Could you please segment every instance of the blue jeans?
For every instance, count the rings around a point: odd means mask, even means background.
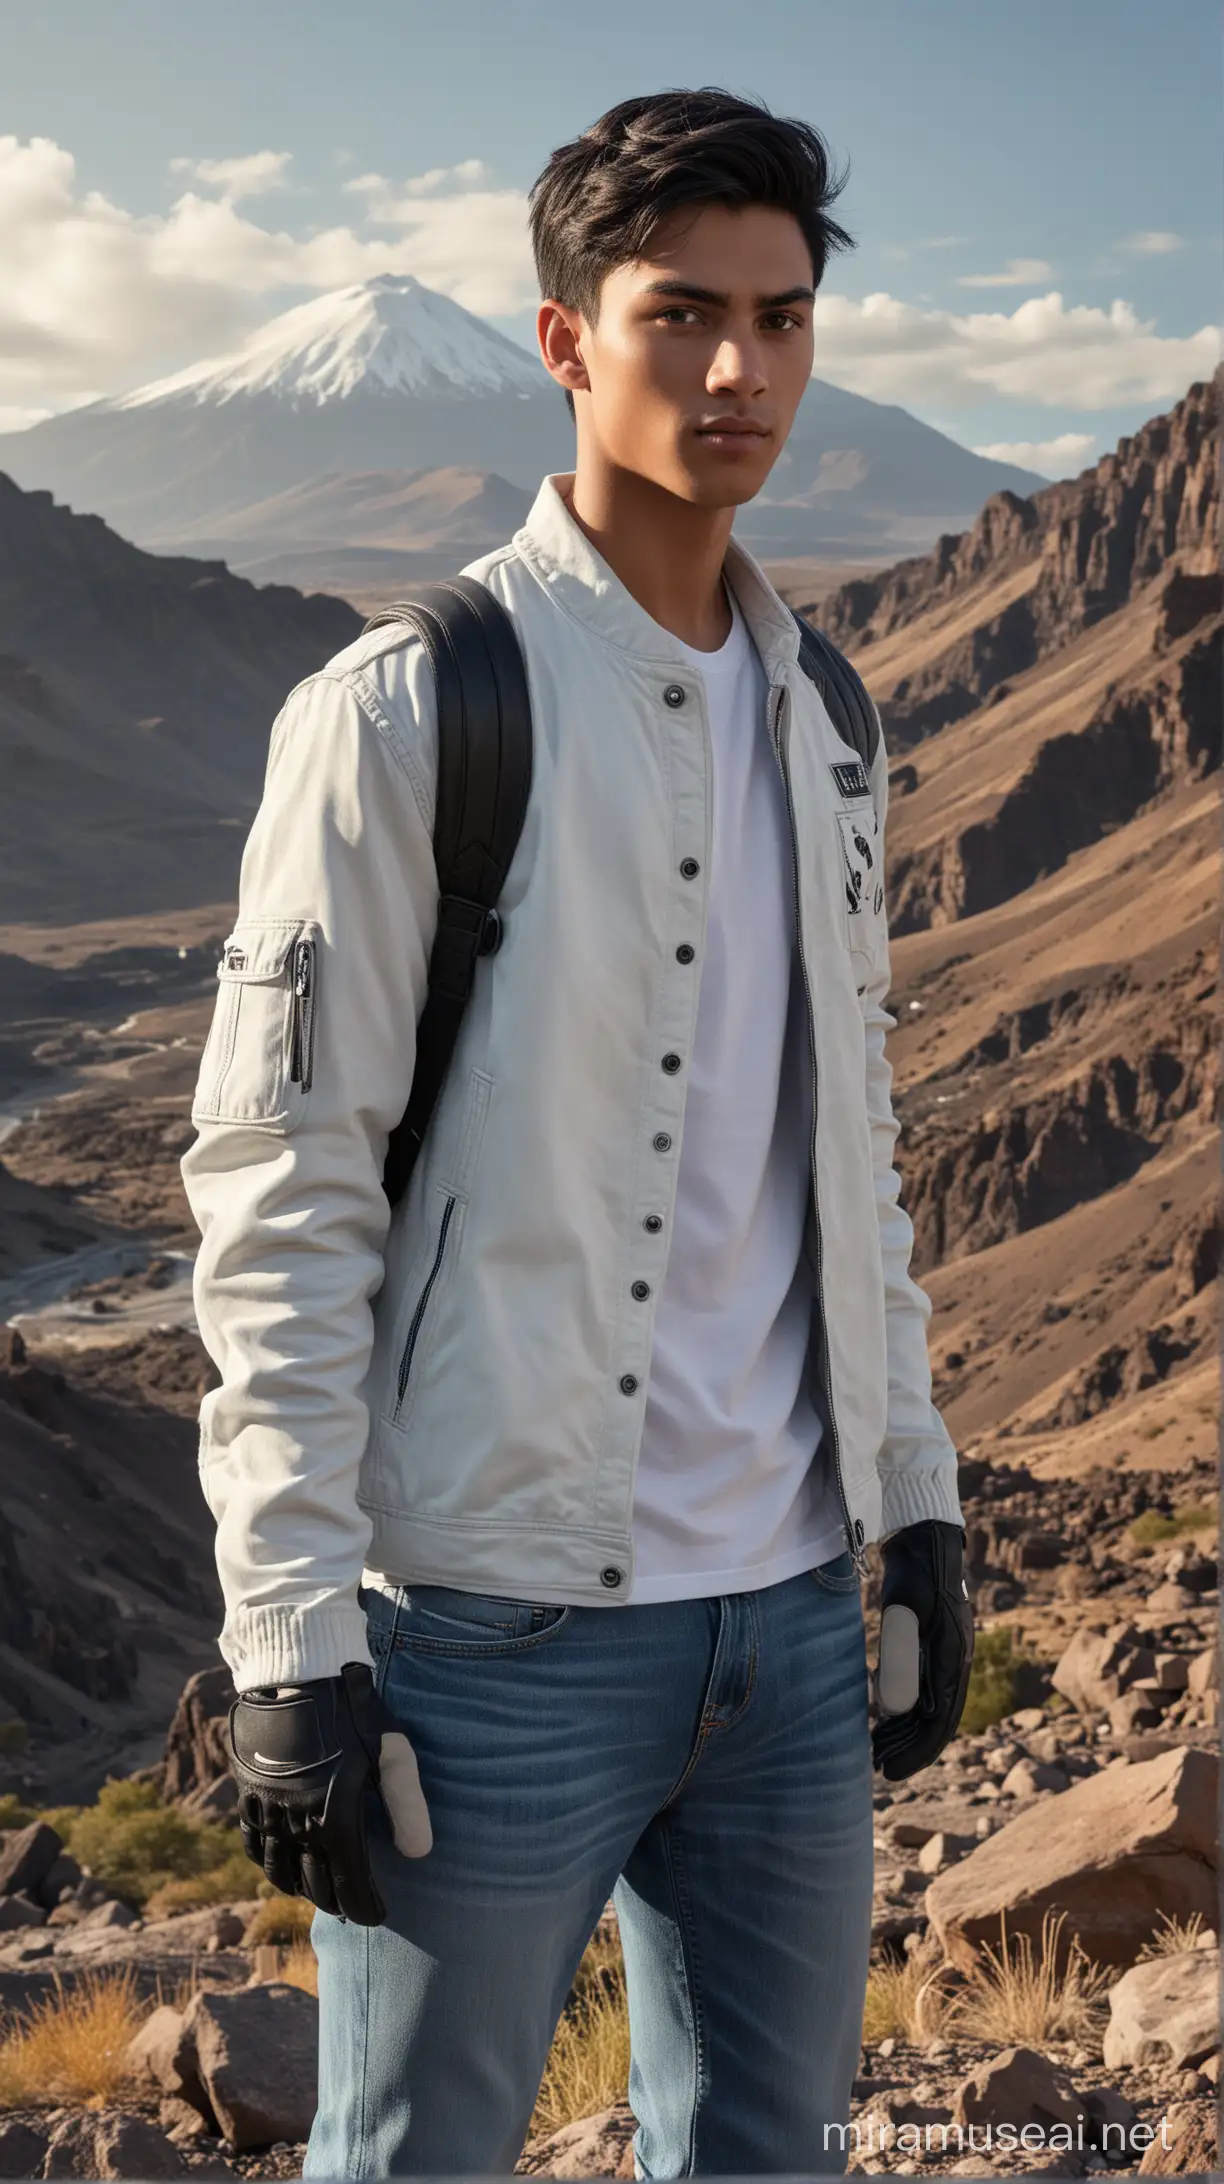
[[[320,1999],[319,2104],[303,2168],[306,2179],[512,2173],[524,2143],[555,2028],[586,1944],[611,1894],[618,1914],[629,2000],[636,2176],[844,2172],[846,2154],[834,2125],[845,2125],[860,2048],[872,1907],[872,1794],[865,1645],[858,1584],[846,1553],[820,1567],[754,1592],[612,1609],[525,1603],[433,1585],[403,1586],[394,1597],[363,1590],[378,1685],[415,1748],[435,1841],[424,1859],[399,1856],[380,1804],[370,1830],[374,1870],[389,1914],[371,1929],[316,1911],[312,1926]]]

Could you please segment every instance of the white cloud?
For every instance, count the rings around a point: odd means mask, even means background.
[[[977,274],[957,277],[957,284],[966,287],[990,287],[1035,286],[1052,277],[1053,269],[1048,262],[1038,259],[1009,259],[1004,272],[989,274]]]
[[[1034,470],[1053,479],[1060,479],[1075,475],[1093,460],[1098,450],[1097,437],[1090,433],[1067,432],[1045,441],[998,442],[974,446],[973,451],[980,456]]]
[[[1117,247],[1128,254],[1140,256],[1155,256],[1176,253],[1187,247],[1186,239],[1173,231],[1139,231],[1124,239]]]
[[[1108,308],[1066,305],[1061,294],[1055,291],[1025,301],[1014,310],[964,314],[907,304],[882,291],[859,300],[819,293],[815,306],[815,374],[876,400],[965,409],[998,396],[1085,412],[1133,401],[1164,402],[1178,398],[1192,380],[1210,378],[1220,358],[1221,330],[1209,324],[1186,336],[1160,336],[1154,320],[1140,321],[1130,304],[1118,299]]]
[[[248,196],[258,196],[287,186],[291,154],[264,150],[252,154],[224,159],[193,159],[180,157],[170,160],[170,171],[187,175],[206,186],[215,186],[230,200]]]
[[[399,189],[377,177],[363,178],[375,200],[357,221],[298,235],[259,223],[240,208],[238,199],[287,180],[287,156],[263,151],[239,160],[178,162],[220,196],[189,189],[164,213],[135,215],[97,191],[81,189],[72,154],[50,139],[0,137],[0,404],[18,411],[61,409],[228,347],[288,300],[385,273],[412,273],[479,313],[507,317],[535,298],[524,193],[488,187],[487,170],[476,160],[413,178]]]
[[[138,383],[231,346],[287,302],[385,272],[412,273],[482,315],[510,317],[536,297],[524,192],[494,186],[487,167],[475,158],[396,182],[368,173],[349,180],[353,220],[298,235],[257,220],[240,203],[243,195],[288,179],[288,160],[279,152],[191,164],[197,182],[163,212],[139,215],[79,183],[71,153],[48,138],[0,137],[0,403],[8,413],[58,410]],[[999,397],[1084,412],[1129,402],[1174,400],[1192,379],[1210,377],[1220,356],[1220,330],[1208,324],[1185,336],[1164,336],[1122,299],[1103,308],[1069,305],[1053,290],[1007,309],[955,312],[878,293],[857,300],[822,291],[815,306],[817,374],[878,400],[956,411]],[[955,239],[929,238],[930,249]]]

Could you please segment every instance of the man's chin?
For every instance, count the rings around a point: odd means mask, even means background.
[[[714,475],[703,466],[688,466],[684,486],[677,489],[680,496],[691,504],[712,510],[741,507],[755,498],[763,488],[770,472],[754,464],[751,468],[746,463],[734,465],[740,474],[736,476],[730,466],[721,463]]]

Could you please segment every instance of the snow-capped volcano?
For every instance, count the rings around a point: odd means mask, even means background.
[[[0,438],[0,468],[25,488],[48,488],[78,509],[94,511],[144,547],[238,555],[251,551],[255,529],[282,570],[288,550],[320,545],[301,531],[312,511],[331,509],[343,534],[343,479],[380,478],[379,541],[386,533],[386,505],[395,504],[402,550],[414,548],[423,474],[447,472],[441,498],[453,498],[455,476],[491,475],[490,489],[460,494],[465,543],[478,506],[499,511],[490,547],[503,543],[504,487],[533,495],[543,475],[572,467],[576,434],[560,390],[537,359],[457,303],[411,276],[384,275],[316,298],[273,318],[234,352]],[[938,534],[967,527],[988,495],[1004,487],[1025,495],[1046,480],[971,452],[900,409],[812,379],[785,449],[764,491],[736,522],[744,541],[770,557],[921,552]],[[270,535],[265,527],[293,519],[294,536]],[[386,482],[401,473],[398,493]]]
[[[279,315],[257,331],[241,348],[139,388],[99,407],[125,411],[169,403],[222,404],[250,396],[270,396],[295,406],[323,405],[366,393],[433,397],[504,394],[538,396],[548,379],[539,361],[451,299],[410,276],[386,275],[314,298]]]

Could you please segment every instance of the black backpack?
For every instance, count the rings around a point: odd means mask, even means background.
[[[418,1025],[416,1064],[406,1112],[390,1136],[383,1180],[392,1207],[405,1191],[446,1072],[481,956],[495,953],[503,930],[496,905],[521,831],[532,776],[532,728],[527,678],[516,633],[509,616],[484,585],[463,575],[420,586],[366,622],[363,633],[397,622],[422,639],[435,679],[438,729],[437,787],[433,838],[440,893],[426,1000]],[[795,613],[800,635],[800,665],[821,693],[836,728],[870,771],[879,739],[873,705],[855,669],[828,639]]]

